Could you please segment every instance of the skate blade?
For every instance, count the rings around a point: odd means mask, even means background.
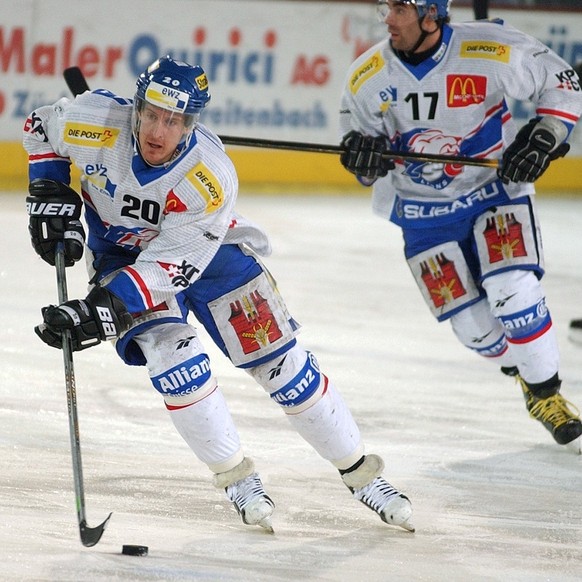
[[[415,532],[415,528],[410,521],[406,521],[402,523],[398,526],[409,532],[413,533]]]
[[[274,530],[272,526],[271,519],[268,517],[260,521],[257,525],[258,525],[264,529],[267,533],[274,534]]]
[[[568,443],[565,445],[567,449],[572,451],[573,452],[578,455],[582,455],[582,436],[581,436]]]
[[[570,330],[567,337],[570,342],[579,346],[582,346],[582,331],[578,330],[574,331]]]

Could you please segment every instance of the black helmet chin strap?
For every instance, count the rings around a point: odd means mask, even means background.
[[[416,50],[420,47],[429,34],[436,31],[427,31],[423,28],[422,24],[424,19],[424,16],[418,18],[418,22],[421,33],[417,41],[411,50],[407,52],[408,56],[414,54]],[[437,30],[441,27],[439,21],[435,19],[434,23],[435,22],[437,26]]]

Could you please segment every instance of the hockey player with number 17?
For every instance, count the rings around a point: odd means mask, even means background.
[[[126,99],[101,89],[34,110],[24,125],[24,144],[29,154],[29,228],[34,249],[48,264],[55,265],[55,248],[64,242],[66,264],[73,265],[83,254],[84,227],[79,220],[82,201],[69,186],[71,161],[79,168],[87,228],[87,260],[92,288],[86,298],[43,308],[43,322],[35,330],[46,344],[60,349],[63,330],[70,330],[75,352],[114,339],[117,352],[127,365],[146,366],[152,386],[158,391],[179,434],[214,475],[214,484],[225,492],[246,525],[257,525],[272,531],[271,516],[274,507],[250,458],[244,455],[239,436],[195,327],[187,319],[192,314],[233,364],[247,372],[283,410],[295,430],[336,469],[354,497],[379,515],[383,521],[412,531],[410,501],[382,477],[383,461],[378,455],[366,455],[358,427],[334,384],[321,372],[315,356],[296,343],[297,324],[289,314],[271,276],[256,255],[271,252],[264,231],[234,211],[238,185],[237,174],[218,137],[197,120],[210,99],[206,75],[202,69],[163,56],[139,76],[134,99]]]
[[[582,113],[582,93],[577,72],[544,44],[500,21],[451,24],[449,16],[449,0],[380,0],[377,4],[379,20],[387,26],[389,36],[359,57],[348,70],[341,103],[342,164],[366,186],[374,185],[373,204],[375,212],[399,226],[403,232],[405,258],[427,304],[438,321],[449,321],[460,343],[499,366],[502,372],[518,379],[530,416],[542,423],[558,444],[579,443],[582,427],[577,409],[560,394],[559,355],[556,336],[540,281],[544,273],[543,252],[535,203],[533,182],[540,177],[552,161],[568,153],[567,139]],[[382,153],[391,150],[500,160],[500,168],[449,163],[440,164],[382,158]],[[536,116],[518,131],[508,106],[507,98],[534,102]]]

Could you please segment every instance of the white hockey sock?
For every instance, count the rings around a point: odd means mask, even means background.
[[[364,448],[361,438],[359,429],[351,413],[341,395],[323,375],[321,380],[328,382],[327,390],[319,400],[311,407],[297,414],[291,414],[287,416],[292,426],[322,457],[331,462],[339,469],[347,469],[360,459],[364,453]]]
[[[555,331],[553,326],[542,335],[533,340],[526,343],[514,343],[510,344],[510,353],[518,368],[521,377],[527,382],[535,384],[543,382],[553,377],[559,371],[559,353]]]
[[[184,440],[202,462],[206,463],[214,473],[220,473],[231,469],[243,461],[244,455],[242,451],[239,436],[223,396],[218,387],[214,392],[190,406],[170,411],[170,416],[174,425]]]

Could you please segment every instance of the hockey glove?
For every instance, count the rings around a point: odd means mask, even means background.
[[[375,137],[367,136],[355,131],[351,131],[344,136],[340,146],[343,151],[340,155],[340,161],[345,168],[350,172],[363,179],[370,184],[378,178],[386,176],[389,170],[393,170],[395,166],[393,161],[381,155],[390,151],[390,145],[386,137],[380,136]]]
[[[42,309],[43,323],[35,327],[35,331],[42,341],[51,347],[62,348],[62,332],[68,329],[71,333],[72,351],[79,351],[96,345],[103,341],[115,339],[132,325],[133,319],[119,299],[105,288],[97,286],[89,294],[85,300],[74,300],[68,301],[58,306],[51,305]]]
[[[29,231],[34,250],[43,260],[53,266],[55,265],[55,251],[58,243],[64,242],[65,266],[71,266],[82,257],[85,239],[85,234],[83,226],[79,220],[83,204],[78,194],[68,186],[62,183],[46,179],[36,179],[29,183],[29,195],[26,200],[29,217]]]
[[[546,171],[551,161],[564,156],[569,151],[570,147],[565,141],[568,132],[564,124],[555,118],[545,117],[538,120],[532,119],[519,131],[514,141],[504,153],[501,166],[498,172],[498,176],[506,185],[510,182],[534,182]]]

